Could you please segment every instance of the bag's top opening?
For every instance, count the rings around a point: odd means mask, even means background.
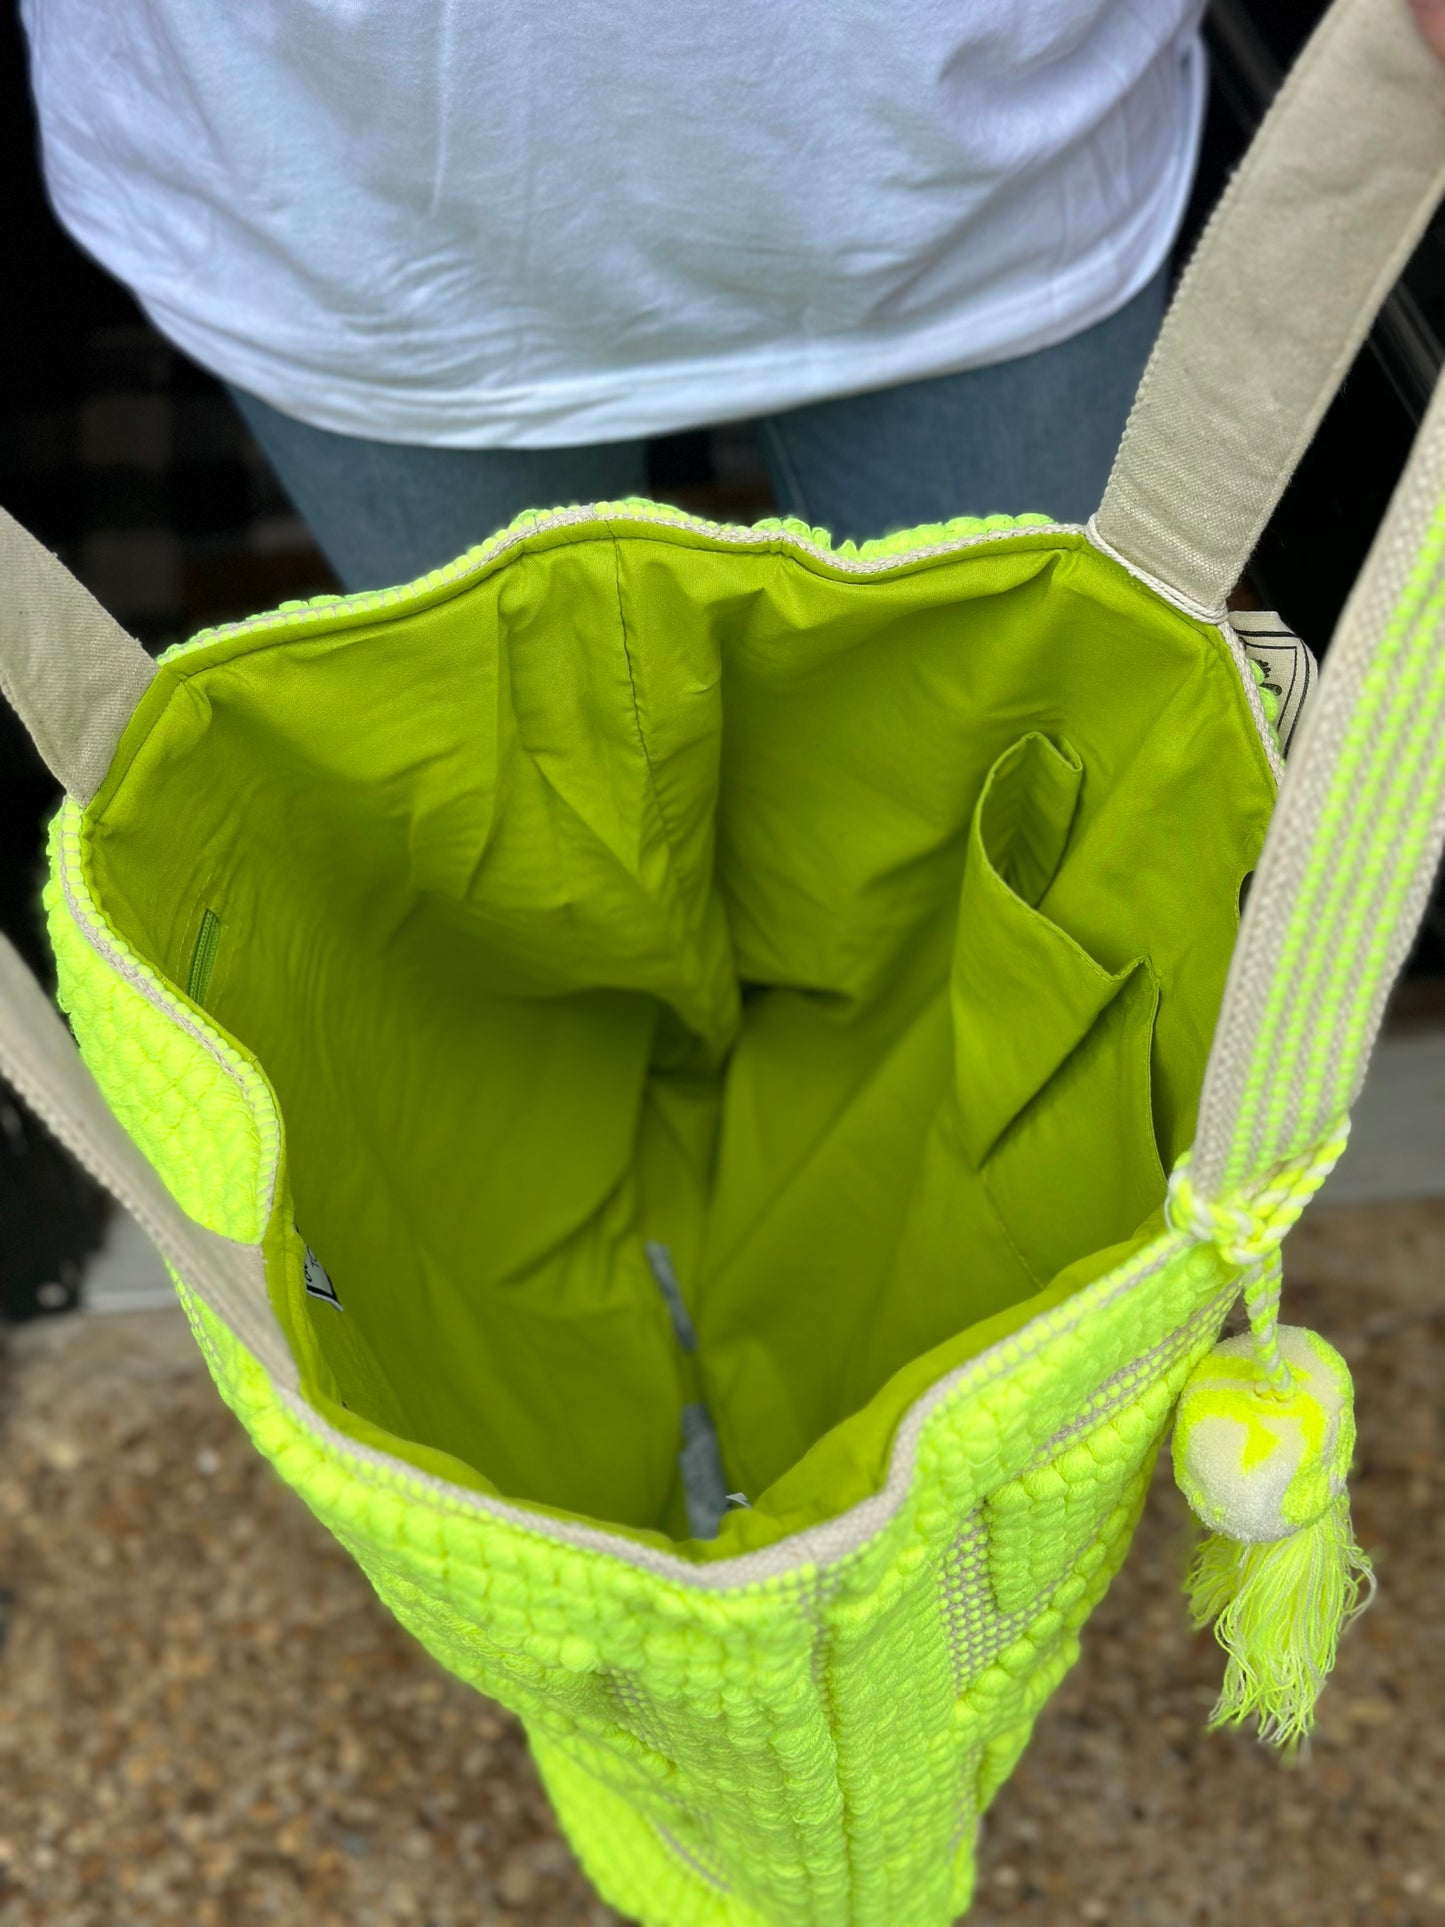
[[[1113,1263],[1162,1202],[1165,1167],[1187,1142],[1237,921],[1239,886],[1256,861],[1275,787],[1237,665],[1217,631],[1166,606],[1072,533],[1039,529],[860,576],[793,548],[617,519],[543,531],[455,592],[217,637],[164,665],[84,826],[92,894],[126,940],[256,1057],[280,1103],[289,1172],[272,1227],[278,1298],[315,1400],[347,1428],[451,1477],[722,1555],[831,1515],[878,1486],[901,1412],[952,1363]],[[706,1544],[688,1537],[732,1493],[745,1495]],[[298,1223],[330,1289],[308,1293]],[[665,1247],[678,1302],[660,1290],[648,1247]]]

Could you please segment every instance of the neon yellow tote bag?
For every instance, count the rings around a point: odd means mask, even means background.
[[[445,570],[390,592],[323,599],[205,632],[153,664],[13,522],[0,529],[0,681],[68,793],[53,826],[47,914],[72,1041],[10,950],[0,952],[0,1069],[156,1240],[220,1390],[263,1452],[363,1566],[386,1604],[447,1667],[520,1713],[564,1827],[604,1897],[650,1927],[941,1927],[968,1905],[977,1819],[1011,1769],[1122,1556],[1171,1420],[1181,1482],[1209,1531],[1191,1583],[1228,1650],[1220,1715],[1297,1737],[1367,1574],[1348,1527],[1349,1380],[1325,1342],[1277,1324],[1279,1242],[1332,1162],[1445,833],[1442,426],[1437,404],[1306,709],[1260,664],[1306,658],[1230,619],[1224,598],[1443,182],[1445,82],[1399,0],[1344,0],[1314,40],[1210,229],[1161,334],[1099,514],[1086,530],[1029,517],[954,522],[854,548],[790,522],[725,528],[637,500],[528,515]],[[1216,1343],[1242,1297],[1241,1336]]]

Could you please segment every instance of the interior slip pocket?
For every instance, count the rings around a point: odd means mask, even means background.
[[[1165,1186],[1152,1121],[1149,1061],[1160,986],[1143,956],[1110,973],[1039,908],[1068,850],[1084,779],[1083,763],[1068,745],[1031,732],[1002,754],[988,774],[971,825],[952,976],[953,1035],[960,1140],[1013,1244],[1041,1285],[1085,1254],[1129,1236],[1158,1204]]]

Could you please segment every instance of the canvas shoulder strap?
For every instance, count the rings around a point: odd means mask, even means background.
[[[1407,469],[1331,642],[1323,674],[1290,760],[1236,946],[1205,1081],[1191,1177],[1200,1196],[1224,1200],[1275,1188],[1297,1166],[1307,1196],[1340,1149],[1393,982],[1405,963],[1427,903],[1445,838],[1445,386],[1435,395]]]
[[[296,1383],[296,1368],[269,1313],[261,1249],[220,1236],[196,1223],[181,1208],[110,1111],[57,1011],[9,941],[0,935],[0,1072],[52,1132],[143,1227],[168,1263],[189,1282],[283,1386]],[[103,781],[125,727],[156,671],[151,659],[50,553],[0,509],[0,689],[26,725],[50,769],[77,802],[88,802]]]
[[[26,726],[48,766],[70,795],[88,804],[106,774],[120,736],[156,671],[152,660],[57,559],[0,508],[0,690]]]
[[[1173,300],[1138,391],[1102,502],[1091,527],[1125,561],[1204,613],[1218,614],[1383,302],[1445,190],[1445,66],[1427,49],[1404,0],[1337,0],[1295,65],[1205,231]]]
[[[1428,50],[1404,0],[1338,0],[1300,58],[1206,231],[1171,307],[1140,389],[1092,532],[1131,567],[1202,611],[1216,616],[1381,304],[1445,190],[1445,66]],[[1413,943],[1445,837],[1445,579],[1441,515],[1445,494],[1445,401],[1438,395],[1330,646],[1322,678],[1296,742],[1241,929],[1208,1068],[1190,1177],[1197,1200],[1221,1206],[1250,1197],[1285,1199],[1292,1218],[1338,1152],[1391,986]]]

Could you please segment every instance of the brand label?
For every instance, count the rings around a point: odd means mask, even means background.
[[[305,1248],[304,1267],[305,1289],[309,1296],[326,1301],[340,1310],[343,1306],[323,1265],[308,1244]]]
[[[1282,754],[1287,757],[1305,705],[1318,676],[1318,666],[1310,650],[1273,611],[1231,611],[1230,622],[1247,656],[1264,670],[1264,687],[1272,691],[1279,703],[1279,713],[1275,725]]]

